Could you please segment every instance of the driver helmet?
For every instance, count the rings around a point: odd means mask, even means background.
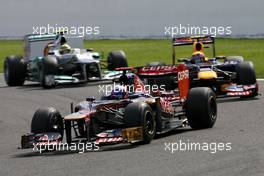
[[[198,63],[207,62],[208,60],[207,56],[206,58],[204,52],[203,53],[204,47],[204,46],[202,42],[195,42],[194,45],[193,49],[194,51],[191,58],[191,63],[195,64]]]
[[[204,48],[204,46],[202,42],[194,42],[193,49],[194,52],[203,52]]]

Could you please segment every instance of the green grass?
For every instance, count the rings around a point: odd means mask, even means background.
[[[3,63],[6,56],[14,54],[17,55],[22,55],[23,53],[23,42],[20,40],[0,40],[0,72],[3,72]]]
[[[149,62],[154,61],[162,61],[166,63],[172,63],[171,58],[172,52],[170,40],[154,40],[133,39],[129,40],[93,40],[85,41],[85,48],[93,48],[98,51],[102,51],[106,57],[107,53],[113,50],[124,50],[127,56],[128,60],[130,66],[136,66],[143,65]],[[256,71],[258,77],[264,77],[264,39],[216,39],[216,51],[217,55],[239,55],[243,56],[246,60],[250,60],[254,62]],[[0,40],[0,73],[3,69],[3,60],[7,55],[16,54],[23,54],[23,45],[22,41],[12,40],[14,41],[6,40]],[[182,47],[176,48],[176,52],[177,58],[190,56],[192,52],[192,47]]]

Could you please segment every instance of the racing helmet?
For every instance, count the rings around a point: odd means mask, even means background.
[[[206,61],[206,59],[203,51],[204,47],[202,42],[195,42],[193,46],[194,46],[193,49],[194,51],[191,58],[191,63],[195,64],[197,63],[201,63]]]
[[[204,48],[203,43],[201,42],[194,42],[193,47],[193,51],[196,52],[203,52]]]

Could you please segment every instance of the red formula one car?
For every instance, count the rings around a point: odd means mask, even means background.
[[[87,142],[94,143],[100,145],[106,144],[129,143],[141,143],[145,144],[150,143],[153,138],[156,134],[188,126],[195,129],[210,128],[214,126],[217,116],[217,107],[215,95],[211,89],[206,87],[190,88],[189,77],[189,69],[183,64],[171,67],[158,72],[163,75],[178,73],[178,88],[170,91],[166,91],[161,87],[152,88],[144,84],[137,74],[126,72],[132,68],[120,68],[123,72],[122,76],[116,81],[120,82],[113,88],[112,92],[104,96],[99,100],[92,98],[88,98],[77,105],[71,108],[72,113],[62,117],[56,108],[42,108],[36,111],[33,117],[31,125],[31,132],[22,136],[21,144],[23,148],[29,148],[39,143],[43,144],[52,143],[60,144],[65,136],[67,144],[71,144],[82,139]],[[151,74],[151,70],[145,70],[145,73]],[[143,73],[145,68],[141,68]]]

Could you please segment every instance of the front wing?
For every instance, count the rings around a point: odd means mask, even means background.
[[[248,97],[258,95],[258,83],[250,85],[241,85],[230,83],[232,84],[223,84],[220,89],[221,89],[222,97],[236,97],[238,96],[243,97]]]
[[[88,142],[92,142],[98,145],[105,145],[123,143],[134,143],[139,142],[143,140],[143,131],[142,127],[132,127],[130,128],[108,130],[107,130],[100,133],[94,138],[90,141],[85,141]],[[21,149],[33,148],[34,146],[45,145],[58,145],[62,144],[62,135],[59,133],[55,133],[51,132],[49,133],[39,133],[41,134],[28,133],[22,136],[21,139]]]

